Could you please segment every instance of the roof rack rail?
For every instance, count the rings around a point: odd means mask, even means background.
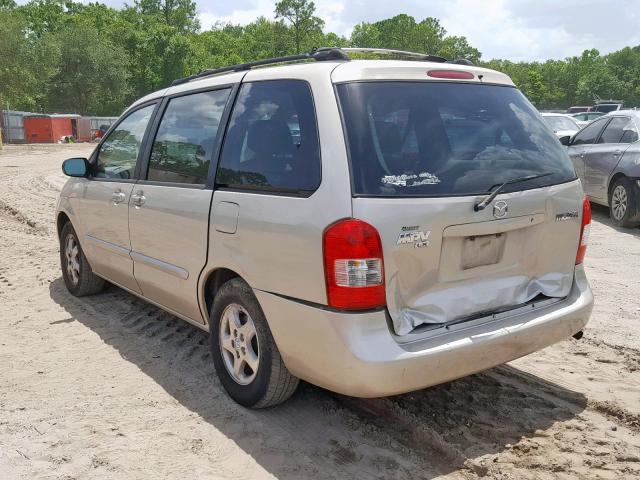
[[[213,69],[205,70],[199,73],[183,78],[174,80],[171,85],[173,86],[183,84],[198,79],[223,73],[249,70],[255,67],[270,65],[275,64],[297,62],[305,60],[327,61],[340,60],[349,60],[348,56],[342,52],[340,48],[322,48],[313,50],[309,53],[278,57],[271,58],[224,67]]]
[[[255,67],[284,63],[290,63],[308,60],[323,61],[350,60],[349,53],[379,54],[420,61],[425,61],[441,63],[450,63],[466,65],[474,65],[470,61],[465,59],[449,60],[443,57],[427,54],[392,49],[376,48],[344,47],[322,47],[315,49],[308,53],[271,58],[219,68],[206,70],[196,74],[183,78],[174,80],[171,85],[174,86],[183,84],[198,79],[229,72],[233,72],[249,70]]]
[[[345,47],[343,48],[339,48],[340,51],[348,53],[370,53],[394,56],[400,58],[414,59],[415,60],[443,63],[447,61],[445,58],[438,56],[427,54],[393,49],[375,48],[349,47]],[[323,50],[322,48],[317,50]]]

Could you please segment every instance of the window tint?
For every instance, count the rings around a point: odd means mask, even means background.
[[[337,89],[342,109],[344,125],[347,135],[355,194],[387,196],[426,196],[467,195],[486,192],[493,186],[517,177],[550,172],[549,176],[509,187],[510,191],[543,186],[575,179],[575,173],[567,154],[531,105],[517,89],[500,86],[426,82],[362,82],[339,85]]]
[[[624,127],[631,121],[627,118],[621,117],[614,117],[609,123],[603,132],[598,142],[599,144],[608,143],[619,143],[620,140],[623,134]]]
[[[320,183],[321,170],[318,135],[314,107],[310,88],[306,82],[294,80],[279,80],[244,84],[241,89],[229,125],[216,178],[217,185],[225,186],[276,191],[314,191]]]
[[[148,124],[156,105],[150,105],[133,112],[122,121],[109,135],[100,147],[94,172],[94,178],[108,178],[131,179],[133,175],[141,144]]]
[[[591,144],[595,143],[596,139],[607,120],[596,120],[577,133],[572,142],[572,145]]]
[[[147,178],[154,181],[199,184],[206,184],[210,162],[212,158],[217,134],[222,115],[230,93],[230,88],[178,97],[170,100],[160,123],[152,148]]]
[[[633,120],[629,120],[629,122],[624,126],[623,130],[623,134],[621,138],[620,143],[633,143],[638,141],[639,137],[637,128]]]

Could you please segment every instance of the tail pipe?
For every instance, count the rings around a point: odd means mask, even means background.
[[[573,335],[573,338],[577,340],[579,340],[583,337],[584,333],[581,329],[580,331],[579,331]]]

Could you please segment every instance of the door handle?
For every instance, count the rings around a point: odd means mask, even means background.
[[[131,197],[133,203],[135,207],[139,208],[140,207],[145,203],[146,199],[146,198],[143,193],[143,191],[137,191],[136,194]]]
[[[613,152],[613,157],[619,157],[621,155],[622,151],[621,150],[617,150]]]
[[[115,206],[116,205],[122,202],[126,199],[126,195],[123,191],[118,190],[113,193],[111,199]]]

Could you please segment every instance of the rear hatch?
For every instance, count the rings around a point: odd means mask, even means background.
[[[387,304],[396,334],[401,335],[478,318],[520,306],[535,299],[566,297],[571,289],[581,226],[582,190],[565,150],[522,94],[514,87],[467,82],[450,82],[381,80],[371,81],[344,82],[336,86],[348,147],[352,175],[353,215],[378,229],[383,248]],[[473,208],[504,182],[539,175],[543,176],[502,186],[501,191],[482,211]]]

